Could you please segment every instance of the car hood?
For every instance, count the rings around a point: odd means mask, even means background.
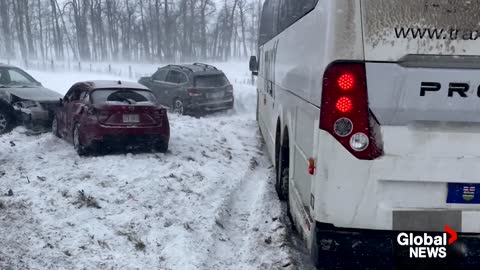
[[[56,101],[63,96],[58,93],[49,89],[42,87],[33,87],[31,88],[1,88],[0,91],[2,91],[6,93],[9,93],[19,98],[24,100],[41,101]]]

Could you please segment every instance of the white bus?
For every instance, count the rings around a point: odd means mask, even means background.
[[[260,27],[258,57],[251,57],[250,68],[258,77],[258,122],[277,173],[276,189],[280,198],[287,201],[293,222],[305,241],[317,266],[332,267],[343,263],[345,256],[367,257],[395,247],[399,232],[445,232],[446,226],[460,235],[455,245],[461,245],[462,256],[472,256],[474,241],[466,236],[480,232],[480,18],[480,1],[446,0],[265,0]],[[372,263],[390,265],[386,258],[382,263],[374,259]]]

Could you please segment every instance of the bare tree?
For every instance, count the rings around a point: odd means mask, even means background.
[[[22,57],[22,59],[28,59],[27,50],[24,34],[24,6],[25,2],[23,1],[13,1],[12,4],[13,4],[13,8],[15,20],[16,31]]]
[[[161,14],[160,10],[161,6],[161,4],[160,0],[155,0],[155,14],[156,20],[151,20],[155,22],[154,28],[155,26],[156,40],[156,48],[157,46],[156,55],[158,60],[162,60],[162,38],[161,19],[160,21]]]
[[[43,32],[42,13],[42,8],[41,1],[39,0],[37,2],[37,12],[39,27],[39,45],[42,58],[42,60],[45,60],[45,50]]]
[[[240,0],[239,4],[239,8],[241,25],[242,38],[243,48],[243,56],[247,56],[248,54],[246,41],[245,20],[245,13],[246,1],[244,0]]]
[[[62,33],[60,29],[59,18],[58,14],[57,13],[58,4],[55,0],[51,0],[51,5],[52,13],[51,17],[52,21],[52,31],[53,39],[55,50],[55,55],[57,59],[63,59],[64,57],[64,49]]]
[[[0,15],[3,33],[4,37],[5,49],[5,53],[8,58],[15,58],[15,52],[13,46],[13,42],[12,33],[10,27],[10,18],[8,1],[6,0],[0,0]]]
[[[191,61],[199,59],[227,60],[233,57],[244,57],[255,50],[258,27],[260,0],[223,0],[220,5],[214,0],[53,0],[46,1],[36,0],[0,0],[0,19],[2,34],[0,38],[0,58],[13,58],[19,54],[23,59],[32,58],[67,60],[85,60],[104,61],[108,60],[143,61]]]

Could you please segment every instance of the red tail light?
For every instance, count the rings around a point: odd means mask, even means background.
[[[339,98],[336,104],[336,106],[337,110],[343,113],[346,113],[352,111],[353,107],[353,103],[351,99],[347,97],[343,97]]]
[[[97,114],[97,116],[100,122],[106,122],[110,116],[110,113],[107,111],[99,111]]]
[[[201,94],[203,93],[199,90],[195,88],[191,88],[187,89],[188,95],[191,97],[195,97],[203,95]]]
[[[165,116],[167,114],[166,109],[162,108],[161,109],[155,110],[153,114],[154,119],[158,120],[162,120]]]
[[[352,62],[333,62],[324,73],[320,121],[320,129],[327,131],[353,155],[357,158],[363,160],[372,160],[377,158],[383,154],[383,144],[381,140],[381,135],[379,131],[379,125],[375,118],[371,113],[368,106],[368,97],[365,64]]]
[[[111,114],[107,111],[104,111],[97,109],[93,107],[90,107],[87,111],[88,114],[90,115],[97,116],[97,117],[100,122],[104,122],[107,121],[110,115]]]
[[[348,73],[344,73],[339,77],[337,82],[339,87],[343,90],[350,90],[354,87],[355,81],[355,76],[352,74]]]

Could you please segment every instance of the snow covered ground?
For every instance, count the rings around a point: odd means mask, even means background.
[[[49,134],[28,137],[23,128],[18,128],[9,134],[0,137],[0,269],[227,269],[297,269],[285,220],[284,211],[273,190],[273,170],[265,154],[255,119],[256,93],[254,87],[245,83],[250,78],[245,63],[220,66],[234,84],[236,98],[235,111],[214,114],[200,119],[171,115],[171,139],[170,150],[167,154],[151,153],[120,153],[94,157],[79,157],[68,143]],[[46,72],[28,71],[45,86],[64,94],[75,81],[92,79],[123,79],[112,76],[87,73]]]

